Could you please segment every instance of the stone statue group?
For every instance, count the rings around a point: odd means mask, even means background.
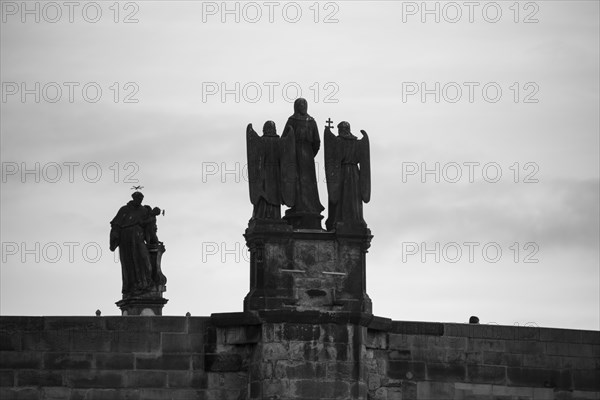
[[[307,112],[308,105],[306,99],[300,98],[294,102],[294,114],[288,118],[281,137],[277,135],[275,123],[271,121],[264,122],[262,138],[255,132],[251,123],[247,127],[247,150],[250,199],[254,207],[251,220],[266,222],[281,219],[281,204],[290,207],[283,218],[296,229],[321,229],[321,213],[324,209],[319,198],[314,159],[320,148],[320,138],[316,122]],[[366,131],[361,131],[363,138],[359,139],[351,133],[350,124],[344,121],[338,124],[338,137],[331,132],[329,124],[325,127],[324,135],[325,153],[325,167],[328,195],[329,213],[325,228],[330,231],[336,229],[352,230],[367,228],[363,216],[363,204],[370,201],[370,160],[369,139]]]
[[[309,229],[322,230],[321,221],[323,208],[319,197],[314,159],[320,148],[321,143],[316,122],[307,112],[308,105],[306,99],[300,98],[294,102],[294,114],[289,117],[281,136],[277,135],[274,121],[265,121],[262,137],[256,133],[250,123],[247,127],[247,149],[250,197],[253,208],[252,221],[259,223],[286,222],[296,229]],[[369,139],[365,131],[361,131],[363,136],[360,140],[352,134],[349,122],[342,122],[338,124],[338,136],[332,133],[328,123],[324,132],[326,178],[327,182],[329,214],[326,224],[326,230],[363,231],[367,227],[363,217],[363,202],[370,202],[370,170]],[[132,200],[122,207],[111,222],[110,243],[111,252],[119,248],[123,285],[123,298],[134,298],[164,291],[166,279],[161,270],[160,263],[165,247],[157,238],[156,216],[160,215],[160,209],[142,205],[143,194],[137,191],[132,194]],[[290,207],[281,218],[281,204]]]

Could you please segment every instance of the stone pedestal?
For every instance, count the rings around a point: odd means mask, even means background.
[[[371,314],[372,310],[371,301],[366,292],[366,255],[372,236],[368,228],[345,230],[342,225],[330,233],[322,230],[295,229],[283,221],[268,221],[252,220],[244,235],[250,252],[250,291],[244,301],[244,311],[292,310],[299,311],[354,312]]]
[[[147,244],[152,270],[151,276],[155,286],[146,292],[127,296],[115,303],[121,310],[123,316],[142,315],[147,316],[158,315],[162,315],[162,310],[168,299],[163,298],[163,294],[166,290],[166,278],[162,272],[161,267],[162,254],[167,250],[162,242],[151,244]]]
[[[166,287],[161,285],[149,292],[143,294],[127,297],[115,303],[121,310],[123,316],[127,316],[140,315],[145,316],[162,315],[162,310],[164,306],[168,301],[168,299],[163,298],[163,293],[166,289]]]

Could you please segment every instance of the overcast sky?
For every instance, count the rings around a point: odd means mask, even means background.
[[[587,329],[600,329],[599,218],[599,3],[595,1],[477,2],[418,2],[368,1],[239,3],[172,1],[42,3],[2,1],[1,46],[1,156],[2,161],[0,307],[1,315],[93,315],[97,308],[105,315],[118,315],[121,284],[120,263],[108,247],[109,222],[130,197],[132,185],[144,185],[144,203],[167,210],[158,220],[158,236],[166,245],[162,268],[168,279],[164,315],[196,315],[240,311],[249,285],[249,263],[242,235],[251,215],[246,172],[245,127],[251,122],[259,133],[265,120],[275,120],[279,134],[293,109],[293,100],[302,94],[322,132],[327,119],[350,122],[354,134],[366,129],[371,139],[372,195],[364,216],[374,236],[367,258],[367,288],[376,315],[402,320],[465,322],[474,314],[484,323]],[[327,204],[322,151],[316,157],[321,203]]]

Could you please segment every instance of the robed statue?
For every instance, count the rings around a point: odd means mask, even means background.
[[[324,208],[320,202],[318,191],[314,158],[320,149],[320,141],[318,129],[316,122],[307,112],[308,105],[306,99],[298,98],[294,103],[294,114],[289,117],[281,137],[285,139],[289,132],[293,132],[295,136],[295,162],[296,176],[294,202],[293,206],[286,212],[285,217],[295,228],[314,229],[321,229],[321,213]]]
[[[325,164],[327,184],[329,199],[329,214],[326,223],[327,230],[332,230],[340,227],[340,223],[347,229],[356,229],[367,228],[363,216],[363,202],[368,203],[370,199],[371,186],[369,137],[365,131],[361,130],[362,136],[360,140],[350,132],[350,123],[343,121],[338,126],[338,136],[333,135],[328,125],[325,129],[324,141],[325,145]]]
[[[162,211],[157,207],[153,208],[142,204],[144,196],[141,192],[137,191],[132,194],[132,199],[125,206],[121,207],[111,222],[110,243],[110,250],[114,252],[118,246],[122,272],[122,288],[123,298],[141,295],[155,291],[164,291],[164,286],[166,282],[166,278],[162,273],[160,266],[161,256],[164,251],[164,244],[158,240],[157,233],[156,217]]]
[[[266,121],[263,127],[263,134],[261,138],[254,130],[251,123],[246,129],[248,170],[250,201],[254,205],[252,219],[265,220],[281,220],[281,203],[290,207],[294,206],[295,194],[294,190],[296,179],[294,131],[290,128],[285,138],[280,138],[276,131],[276,127],[274,121]]]

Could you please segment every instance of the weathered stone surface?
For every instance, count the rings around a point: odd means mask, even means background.
[[[208,374],[203,371],[198,372],[196,371],[167,371],[168,381],[168,387],[175,388],[183,388],[206,389],[208,388]]]
[[[499,366],[479,365],[475,364],[471,364],[467,366],[467,374],[468,376],[467,381],[475,383],[485,383],[498,385],[502,385],[506,384],[506,367]]]
[[[593,332],[560,330],[547,332],[542,328],[502,327],[497,334],[494,326],[483,329],[453,324],[472,336],[449,335],[430,323],[389,323],[390,330],[371,329],[372,316],[359,313],[326,313],[313,310],[287,312],[232,313],[224,317],[173,317],[174,325],[154,322],[153,317],[85,317],[79,322],[76,317],[41,319],[17,318],[14,322],[0,324],[13,330],[0,330],[6,350],[0,352],[0,394],[1,398],[68,399],[217,399],[262,398],[276,397],[294,399],[368,398],[373,399],[420,399],[424,396],[433,396],[432,400],[460,399],[467,400],[557,400],[596,399],[600,393],[598,372],[600,364]],[[28,327],[26,331],[13,331],[18,326]],[[234,313],[241,317],[237,324]]]
[[[250,269],[251,275],[250,284],[251,288],[244,302],[244,311],[290,310],[350,311],[370,313],[372,309],[371,302],[366,292],[365,279],[365,254],[372,237],[368,229],[361,233],[346,234],[339,232],[327,232],[315,230],[292,230],[290,226],[286,227],[266,225],[250,225],[245,235],[251,255]]]
[[[28,352],[6,351],[0,351],[0,369],[10,369],[14,370],[19,369],[37,369],[41,368],[42,364],[42,354],[37,352]]]
[[[425,379],[426,375],[425,363],[421,362],[401,361],[390,360],[388,364],[388,377],[394,379],[411,380],[415,380],[417,381]]]
[[[49,370],[60,369],[91,369],[93,361],[93,357],[91,353],[82,353],[71,352],[67,353],[44,353],[44,368]]]
[[[69,371],[65,376],[65,385],[73,388],[115,388],[124,387],[124,377],[122,373],[113,371],[88,371],[79,370],[75,371]]]
[[[125,374],[125,387],[137,388],[141,387],[150,388],[159,388],[167,386],[167,373],[164,371],[141,371],[138,370],[134,371],[127,371]]]
[[[135,354],[135,363],[136,369],[165,370],[189,370],[191,367],[191,356],[187,354],[164,354],[160,355],[148,354]]]
[[[134,355],[131,353],[99,353],[94,355],[95,363],[95,367],[100,370],[130,370],[134,368]]]
[[[62,374],[58,371],[34,370],[24,370],[18,372],[16,381],[18,386],[55,386],[59,387],[63,385],[63,378]]]
[[[0,370],[0,387],[14,386],[15,384],[15,372],[11,370]]]
[[[205,359],[205,367],[207,371],[216,372],[236,372],[242,370],[244,364],[241,355],[237,354],[206,354]]]

